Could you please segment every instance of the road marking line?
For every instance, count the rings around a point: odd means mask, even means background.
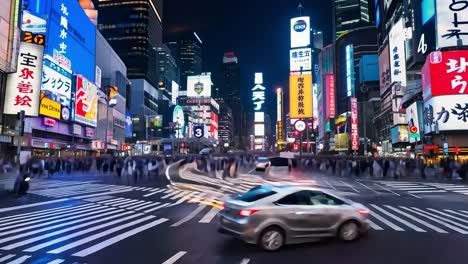
[[[220,210],[219,208],[213,207],[199,222],[200,223],[210,223],[212,220]]]
[[[160,205],[154,208],[149,209],[144,211],[144,213],[148,213],[154,211],[168,206],[172,204],[170,203],[166,203],[161,205]]]
[[[370,212],[371,216],[372,216],[377,219],[381,222],[385,224],[390,227],[396,231],[405,231],[405,230],[396,225],[377,214],[373,211]]]
[[[26,255],[24,256],[23,256],[7,263],[8,264],[19,264],[24,263],[27,259],[31,257],[31,256]]]
[[[92,218],[86,218],[78,220],[80,221],[87,221],[98,217],[102,219],[100,219],[74,226],[73,226],[53,232],[42,235],[37,237],[33,237],[27,240],[21,241],[3,247],[1,248],[5,250],[9,250],[32,243],[37,241],[57,235],[61,234],[77,229],[84,227],[101,222],[110,220],[118,217],[122,217],[126,215],[133,213],[131,212],[121,212],[125,210],[120,210],[112,212],[95,216]],[[58,228],[60,225],[49,227],[40,230],[36,230],[26,233],[21,234],[16,236],[10,237],[0,240],[2,244],[3,243],[20,238],[45,231]],[[101,218],[110,214],[114,214],[115,213],[120,213],[105,218]],[[74,224],[72,223],[67,223],[67,225]]]
[[[369,219],[367,219],[366,222],[368,222],[370,224],[371,228],[373,228],[375,230],[385,230],[379,226]]]
[[[144,201],[138,201],[134,203],[129,204],[122,206],[117,206],[120,208],[127,208],[128,210],[128,207],[132,207],[136,205],[140,205],[146,202],[147,201],[142,200]]]
[[[17,255],[14,254],[10,254],[5,256],[1,258],[0,257],[0,262],[2,262],[12,258]]]
[[[411,193],[408,193],[408,195],[410,195],[416,198],[422,199],[422,198],[418,196]]]
[[[207,205],[200,205],[198,208],[193,211],[188,215],[182,219],[172,225],[171,226],[171,227],[175,227],[179,226],[195,217],[195,216],[203,210],[206,206]]]
[[[175,255],[168,259],[164,262],[161,264],[172,264],[179,260],[180,258],[184,256],[187,252],[183,251],[181,251],[175,254]]]
[[[392,214],[389,212],[378,206],[374,204],[371,204],[372,208],[373,207],[382,213],[400,222],[418,232],[428,232],[412,224],[405,220],[404,220],[397,216]]]
[[[129,200],[126,198],[119,198],[119,199],[109,202],[102,202],[103,204],[108,205],[118,204]]]
[[[155,206],[160,204],[160,202],[150,202],[150,204],[135,208],[132,210],[140,211],[138,210],[142,210],[149,207]],[[128,209],[130,209],[129,207]]]
[[[175,196],[181,192],[183,191],[176,191],[174,192],[173,192],[162,197],[160,198],[162,199],[166,199],[172,196]]]
[[[162,189],[157,191],[156,191],[143,195],[143,197],[147,197],[152,196],[156,194],[164,191],[164,189]]]
[[[143,201],[143,203],[141,203],[134,205],[130,207],[127,207],[126,210],[130,210],[138,207],[150,204],[152,204],[152,202],[148,201],[147,202]]]
[[[462,234],[468,234],[468,232],[464,230],[458,228],[448,223],[446,223],[450,221],[445,222],[443,218],[437,216],[429,213],[427,213],[421,210],[415,210],[415,208],[413,206],[411,209],[403,206],[399,206],[399,207],[408,211],[412,212],[429,219],[435,222],[445,226],[448,228],[458,232]]]
[[[425,226],[437,232],[442,233],[448,233],[448,232],[422,220],[404,212],[398,209],[388,205],[384,205],[388,208],[408,218]]]
[[[64,199],[64,200],[75,199],[81,199],[93,197],[106,195],[120,193],[128,192],[133,191],[133,188],[129,188],[119,191],[113,191],[100,193],[87,195],[77,196]]]
[[[58,254],[81,245],[88,243],[100,238],[118,231],[138,224],[145,221],[155,218],[155,216],[146,216],[146,217],[121,225],[90,236],[84,238],[65,245],[47,252],[47,253],[52,254]]]
[[[251,261],[249,260],[251,259],[246,258],[242,259],[243,260],[239,263],[242,264],[247,264]]]
[[[197,195],[192,197],[189,201],[189,203],[198,203],[202,198],[202,197],[206,195],[206,193],[201,193]]]
[[[144,214],[139,213],[138,214],[134,214],[106,223],[86,229],[61,237],[48,241],[23,250],[23,251],[28,252],[34,252],[43,248],[62,242],[70,239],[76,237],[107,227],[125,221],[138,217],[142,216]],[[124,214],[130,213],[132,212],[127,212]]]
[[[56,259],[52,261],[47,263],[48,264],[60,264],[64,262],[66,260],[60,259]]]
[[[377,191],[369,187],[368,186],[357,181],[354,181],[357,183],[372,191],[376,193],[379,193]]]
[[[51,213],[55,213],[67,210],[74,207],[75,206],[67,205],[69,206],[60,207],[52,209],[45,210],[28,213],[24,214],[20,214],[2,218],[3,220],[0,221],[0,223],[6,222],[12,220],[18,220],[30,217],[33,217],[42,215],[46,215]]]
[[[65,198],[56,200],[49,201],[36,203],[12,207],[0,208],[0,213],[3,212],[11,211],[21,209],[32,207],[33,207],[50,204],[55,203],[63,202],[66,201],[70,201],[71,198]]]
[[[72,256],[84,257],[94,253],[109,246],[134,235],[146,230],[163,223],[169,220],[170,219],[162,218],[137,228],[118,235],[106,240],[99,243],[93,246],[80,251],[76,253],[72,254]]]
[[[125,201],[118,203],[110,205],[116,207],[121,207],[121,206],[134,203],[138,201],[139,200],[127,199]]]
[[[398,196],[402,196],[401,195],[389,189],[384,187],[383,185],[380,185],[376,183],[374,184],[385,190],[394,194]]]
[[[186,195],[190,194],[190,192],[186,191],[182,191],[182,192],[172,197],[169,198],[172,200],[176,200],[174,199],[180,198]]]
[[[445,209],[445,211],[458,215],[463,216],[468,218],[468,215],[456,212],[452,210]]]
[[[174,190],[169,189],[163,192],[167,194],[169,193],[172,193]]]
[[[322,180],[328,185],[329,185],[332,189],[337,190],[335,187],[330,184],[327,180]]]
[[[426,208],[426,209],[437,213],[447,217],[452,218],[464,223],[468,223],[468,220],[463,219],[450,215],[446,213],[444,213],[434,209]]]
[[[409,191],[409,193],[444,193],[448,191],[443,190],[422,190],[420,191]]]

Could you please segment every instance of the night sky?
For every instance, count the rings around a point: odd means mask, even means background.
[[[290,18],[300,15],[297,9],[299,1],[290,0],[167,0],[164,3],[164,21],[165,39],[169,39],[171,34],[182,31],[196,31],[203,42],[203,65],[204,71],[213,72],[213,81],[216,87],[220,87],[222,83],[222,61],[223,53],[227,51],[234,51],[239,59],[241,67],[241,79],[243,100],[249,100],[249,91],[253,86],[254,72],[264,72],[264,84],[270,91],[267,96],[269,111],[275,119],[275,105],[276,101],[274,92],[278,86],[287,87],[288,83],[290,36],[289,28]],[[332,29],[332,15],[331,0],[303,0],[302,3],[304,7],[303,14],[311,17],[312,28],[324,31],[325,45],[331,41]]]

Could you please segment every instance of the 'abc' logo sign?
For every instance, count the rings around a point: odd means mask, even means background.
[[[307,27],[307,23],[303,20],[299,20],[295,22],[294,27],[293,27],[296,32],[301,32],[305,31]]]

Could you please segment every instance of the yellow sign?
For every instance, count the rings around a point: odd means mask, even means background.
[[[349,149],[349,144],[348,135],[347,133],[344,133],[340,134],[335,134],[335,151],[348,151]]]
[[[61,117],[61,104],[45,97],[43,97],[40,103],[39,114],[45,116],[51,117],[56,119],[60,119]]]
[[[116,86],[111,86],[109,89],[109,98],[111,99],[115,97],[116,95],[117,97],[118,91],[118,87]]]
[[[305,118],[313,118],[312,105],[312,75],[310,74],[292,75],[290,77],[290,95],[289,93],[290,101],[290,118],[296,119]]]

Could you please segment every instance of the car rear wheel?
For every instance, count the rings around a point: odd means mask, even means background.
[[[338,238],[343,241],[348,242],[353,241],[357,239],[359,235],[359,227],[357,223],[353,221],[347,221],[349,222],[345,222],[339,229],[338,234]]]
[[[275,251],[279,249],[283,246],[285,242],[285,238],[284,233],[280,228],[275,227],[271,227],[266,229],[262,232],[259,242],[259,244],[264,250],[269,251]]]

